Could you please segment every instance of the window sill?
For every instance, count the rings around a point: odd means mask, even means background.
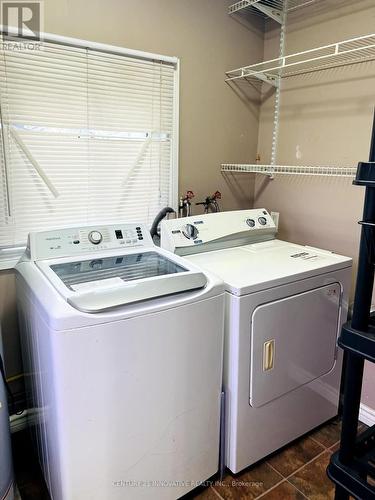
[[[13,269],[19,261],[24,252],[25,248],[20,248],[22,249],[12,250],[0,250],[0,271],[9,270]]]

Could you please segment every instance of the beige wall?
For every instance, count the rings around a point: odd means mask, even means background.
[[[181,57],[180,142],[180,193],[192,188],[199,199],[218,188],[223,194],[222,208],[231,209],[261,206],[281,212],[280,238],[322,247],[356,257],[359,233],[356,223],[361,217],[363,190],[352,186],[349,179],[288,176],[279,176],[273,182],[258,176],[255,183],[252,175],[220,175],[218,166],[223,162],[253,162],[259,150],[262,162],[269,163],[272,122],[273,95],[270,90],[264,95],[261,109],[258,146],[259,101],[256,95],[243,85],[235,91],[224,83],[224,70],[263,60],[263,35],[258,25],[240,24],[225,13],[231,0],[54,0],[45,0],[46,18],[45,30],[53,33]],[[282,99],[279,162],[290,164],[336,164],[351,165],[362,159],[367,160],[372,109],[374,102],[375,67],[372,62],[285,81]],[[287,53],[375,31],[375,8],[373,0],[323,0],[313,9],[303,9],[290,20],[287,35]],[[8,375],[13,375],[21,369],[15,311],[14,277],[10,271],[0,274],[0,313],[3,324]],[[277,53],[277,30],[271,21],[267,29],[264,57],[274,57]],[[375,408],[375,400],[370,391],[371,380],[375,380],[375,369],[367,372],[364,401]],[[297,145],[302,158],[296,158]]]
[[[263,31],[257,27],[250,28],[236,22],[227,15],[229,0],[45,0],[45,31],[52,33],[179,57],[181,62],[180,106],[180,193],[192,188],[196,195],[197,201],[218,189],[223,193],[222,206],[226,209],[248,208],[253,204],[253,181],[252,177],[222,176],[219,170],[220,163],[224,161],[243,162],[256,154],[258,127],[259,99],[256,94],[243,93],[239,97],[224,81],[225,70],[244,64],[249,60],[259,61],[263,54]],[[0,314],[3,325],[8,375],[12,376],[21,370],[15,308],[14,278],[11,272],[2,272],[0,276]]]
[[[364,63],[283,80],[281,108],[278,163],[282,165],[352,165],[368,159],[373,110],[375,103],[375,62]],[[356,265],[358,251],[359,231],[357,221],[361,219],[364,189],[352,185],[350,179],[300,176],[278,176],[273,182],[257,176],[255,188],[255,206],[262,206],[281,212],[280,238],[325,248],[353,257]],[[345,0],[327,0],[316,3],[313,8],[305,8],[289,18],[286,40],[286,53],[291,53],[374,32],[375,20],[375,5],[373,0],[362,0],[354,2]],[[270,136],[272,128],[273,91],[266,91],[262,105],[258,146],[262,161],[268,162],[270,158]],[[367,367],[363,398],[365,403],[375,408],[375,395],[372,382],[375,378],[375,366]],[[266,36],[265,57],[276,57],[278,31],[270,25]]]

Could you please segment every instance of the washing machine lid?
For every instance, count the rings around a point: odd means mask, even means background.
[[[239,247],[192,255],[187,258],[194,264],[219,276],[226,284],[226,290],[235,295],[243,295],[270,288],[291,282],[348,267],[352,266],[352,259],[313,247],[303,246],[279,240],[273,240],[266,242],[253,244]]]
[[[101,312],[116,307],[206,287],[207,279],[203,273],[182,264],[161,253],[154,248],[139,251],[131,251],[123,253],[96,255],[90,258],[69,258],[40,261],[36,262],[37,266],[65,298],[69,304],[81,311],[89,313]]]
[[[90,313],[103,312],[116,307],[137,303],[206,287],[208,279],[200,269],[176,256],[157,248],[153,243],[148,229],[144,224],[120,223],[116,224],[101,224],[94,226],[80,226],[54,229],[29,234],[28,247],[21,261],[37,267],[67,302],[77,310]]]

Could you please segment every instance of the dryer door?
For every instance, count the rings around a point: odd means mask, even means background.
[[[293,296],[261,305],[255,309],[252,316],[251,333],[250,404],[255,407],[259,407],[329,372],[333,367],[335,362],[340,306],[341,289],[339,283],[335,283]]]

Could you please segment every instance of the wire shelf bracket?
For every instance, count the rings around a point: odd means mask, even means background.
[[[283,12],[285,9],[286,0],[241,0],[229,6],[228,11],[230,15],[247,12],[253,14],[260,15],[267,19],[270,18],[281,24],[285,21]],[[303,7],[306,7],[322,0],[288,0],[287,12],[292,12]]]
[[[294,175],[298,175],[340,177],[346,177],[351,178],[355,177],[357,171],[357,167],[341,166],[296,166],[274,165],[246,164],[221,164],[221,172],[246,173],[263,174],[271,179],[275,178],[275,174]]]
[[[256,80],[266,81],[276,87],[280,78],[290,77],[345,65],[368,61],[375,59],[375,33],[373,33],[308,50],[270,60],[239,68],[226,72],[226,81],[234,81],[239,79]]]
[[[231,5],[228,9],[228,13],[231,15],[250,8],[253,10],[258,11],[258,13],[264,14],[266,18],[267,17],[272,19],[281,24],[283,23],[283,14],[282,10],[278,6],[280,2],[277,0],[242,0]]]

